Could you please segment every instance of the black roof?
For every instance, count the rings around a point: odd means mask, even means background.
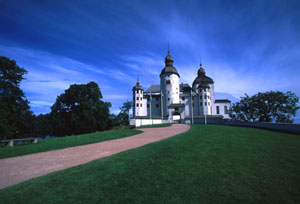
[[[192,88],[188,85],[190,84],[182,84],[184,83],[180,84],[180,92],[190,92]]]
[[[160,93],[161,89],[160,91],[160,85],[152,85],[144,92],[158,93],[156,92]]]
[[[216,98],[215,103],[231,103],[231,101],[227,99],[217,99]]]
[[[204,68],[202,68],[202,64],[200,64],[200,67],[198,71],[198,75],[195,79],[192,85],[194,87],[195,84],[199,84],[203,86],[204,85],[213,84],[214,82],[210,77],[206,76],[206,74]]]
[[[138,81],[136,84],[136,86],[134,86],[132,90],[134,91],[135,90],[143,90],[143,88]]]
[[[173,65],[173,57],[171,56],[169,51],[168,50],[168,54],[165,59],[165,66],[163,70],[161,72],[160,77],[164,74],[175,74],[179,76],[177,77],[180,77],[179,73],[178,73],[176,68]]]

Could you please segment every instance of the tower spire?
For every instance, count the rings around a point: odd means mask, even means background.
[[[169,39],[168,42],[168,54],[170,54],[169,43]]]
[[[200,69],[202,67],[202,63],[201,56],[200,57]]]

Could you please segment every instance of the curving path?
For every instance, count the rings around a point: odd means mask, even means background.
[[[10,158],[0,160],[0,189],[37,177],[45,175],[49,173],[65,169],[90,162],[91,161],[112,155],[124,151],[142,146],[147,144],[165,139],[187,131],[189,130],[189,126],[184,124],[175,124],[169,127],[159,128],[152,128],[138,129],[143,131],[143,133],[136,135],[124,138],[86,145],[79,146],[46,152]]]

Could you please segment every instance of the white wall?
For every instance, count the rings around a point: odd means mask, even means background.
[[[229,112],[230,107],[231,109],[231,104],[229,103],[215,103],[213,109],[214,107],[215,115],[223,115],[224,117],[224,119],[230,119]],[[226,115],[225,110],[225,106],[227,106],[228,113]],[[217,105],[219,108],[219,114],[217,114]]]
[[[164,113],[167,113],[167,106],[171,104],[177,103],[178,105],[179,101],[179,91],[180,93],[179,84],[179,79],[178,75],[174,74],[165,74],[161,76],[161,81],[160,83],[161,89],[163,93],[163,101],[164,115],[167,115]],[[170,80],[170,84],[166,84],[167,80]]]
[[[138,127],[146,125],[151,125],[160,124],[167,123],[171,123],[171,121],[158,119],[151,119],[153,120],[147,119],[131,119],[130,121],[130,125],[137,127]]]

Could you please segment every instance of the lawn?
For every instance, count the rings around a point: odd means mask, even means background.
[[[250,128],[209,125],[192,125],[190,131],[165,140],[124,152],[63,171],[57,172],[0,190],[0,199],[6,203],[123,203],[252,203],[300,203],[300,136]]]
[[[76,146],[94,143],[121,138],[134,135],[142,132],[138,130],[125,129],[120,130],[114,130],[104,131],[96,133],[84,134],[75,136],[71,136],[61,137],[51,139],[41,140],[36,144],[17,145],[13,147],[9,147],[1,146],[0,149],[0,159],[17,156],[35,153],[42,152]]]

